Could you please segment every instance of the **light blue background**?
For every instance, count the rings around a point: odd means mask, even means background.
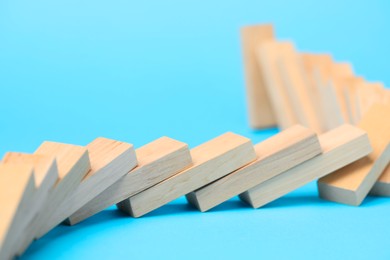
[[[0,156],[7,151],[33,152],[43,140],[50,140],[85,145],[99,135],[133,143],[137,147],[164,135],[184,141],[192,147],[229,130],[249,137],[256,143],[273,134],[278,130],[253,131],[248,128],[239,33],[240,26],[254,23],[273,22],[279,39],[293,39],[299,49],[305,51],[332,53],[336,60],[353,62],[355,72],[369,80],[379,80],[390,86],[389,64],[390,52],[390,5],[388,1],[141,1],[96,1],[2,0],[0,4]],[[369,198],[358,208],[318,200],[314,182],[260,209],[254,210],[234,199],[207,213],[200,213],[188,206],[183,197],[141,219],[132,219],[121,214],[113,207],[75,227],[60,226],[34,244],[22,259],[109,259],[113,258],[154,259],[213,259],[263,258],[284,259],[389,259],[390,226],[389,222],[390,200],[383,198]]]

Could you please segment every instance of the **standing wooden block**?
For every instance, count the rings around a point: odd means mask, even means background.
[[[172,201],[214,181],[226,175],[256,159],[256,154],[250,140],[244,137],[231,133],[226,133],[201,145],[191,150],[191,156],[194,164],[189,168],[127,199],[119,203],[118,207],[125,212],[135,217],[139,217]]]
[[[241,193],[305,161],[314,157],[322,152],[317,136],[313,131],[298,125],[290,128],[266,140],[255,145],[255,150],[258,158],[253,162],[207,185],[188,194],[187,195],[187,200],[201,211],[204,212]]]
[[[88,149],[91,166],[91,169],[81,182],[79,186],[62,201],[58,206],[54,214],[48,219],[43,228],[43,233],[47,232],[66,219],[113,184],[130,171],[137,165],[137,159],[132,144],[99,137],[85,147]]]
[[[74,145],[52,142],[44,142],[34,153],[49,156],[53,156],[56,158],[57,162],[59,177],[54,188],[50,191],[49,198],[46,202],[38,217],[37,225],[33,227],[36,239],[42,236],[47,232],[46,227],[47,223],[59,208],[58,207],[70,194],[76,190],[82,180],[91,168],[90,164],[89,155],[87,149],[83,147]]]
[[[175,140],[167,137],[162,137],[136,150],[138,162],[138,166],[86,204],[68,218],[68,223],[73,225],[101,211],[110,206],[120,202],[164,180],[177,173],[185,168],[190,166],[192,162],[191,156],[187,144]]]
[[[286,42],[269,41],[263,43],[258,47],[257,54],[258,61],[261,66],[265,84],[264,84],[271,103],[272,110],[274,111],[279,128],[285,129],[298,123],[298,120],[294,112],[289,95],[283,83],[279,69],[278,64],[280,57],[283,57],[285,52],[291,52],[294,48],[292,43]]]
[[[390,120],[388,120],[390,113],[390,105],[374,105],[364,117],[358,126],[367,132],[373,148],[373,152],[368,156],[357,161],[329,175],[322,178],[318,181],[318,187],[320,196],[325,199],[333,201],[357,206],[360,205],[381,174],[383,172],[390,160]]]
[[[357,104],[357,118],[360,119],[367,113],[371,107],[372,106],[377,103],[383,103],[383,94],[384,86],[382,83],[378,82],[360,82],[356,89],[357,99],[358,99]]]
[[[253,128],[261,128],[274,126],[277,122],[269,99],[265,88],[265,84],[263,76],[263,68],[261,68],[256,58],[256,49],[264,42],[274,39],[274,34],[272,25],[255,25],[253,26],[246,26],[241,29],[241,33],[243,49],[244,66],[246,79],[246,84],[248,104],[250,126]]]
[[[36,192],[31,202],[29,210],[30,210],[32,216],[31,220],[27,221],[26,222],[21,236],[18,236],[18,242],[15,241],[18,245],[17,255],[21,255],[33,241],[35,235],[34,228],[37,224],[39,215],[49,196],[49,192],[54,186],[58,178],[58,172],[56,160],[52,157],[43,155],[9,152],[4,156],[3,161],[4,164],[24,165],[34,169],[34,175]]]
[[[241,194],[240,198],[255,208],[261,207],[306,184],[345,166],[369,154],[372,150],[366,133],[362,130],[356,127],[349,125],[343,125],[319,136],[320,143],[323,150],[322,154],[311,159],[283,173],[260,184]]]
[[[22,234],[25,223],[27,221],[32,217],[31,211],[29,210],[31,201],[35,195],[33,168],[25,165],[16,165],[0,164],[0,226],[0,259],[4,260],[13,259],[15,253],[18,245],[17,243],[18,235]]]

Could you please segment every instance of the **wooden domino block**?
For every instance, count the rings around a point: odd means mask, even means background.
[[[23,233],[23,228],[33,215],[29,209],[32,201],[35,195],[35,181],[32,167],[25,165],[0,164],[0,219],[0,259],[8,260],[9,259],[13,259],[14,255],[17,250],[19,235]]]
[[[286,42],[269,41],[263,43],[258,47],[257,54],[258,61],[261,66],[265,83],[264,85],[271,103],[272,110],[274,111],[279,128],[285,129],[298,123],[298,120],[294,112],[289,95],[284,86],[279,69],[278,64],[279,58],[285,54],[283,53],[292,51],[294,47],[292,43]]]
[[[79,146],[53,142],[44,142],[34,153],[49,156],[54,156],[57,161],[58,171],[59,177],[54,188],[50,192],[49,197],[38,216],[36,226],[33,227],[36,239],[42,236],[47,232],[46,227],[48,221],[57,210],[59,205],[73,192],[76,190],[82,180],[91,168],[88,152],[86,148]]]
[[[358,126],[367,132],[373,148],[373,152],[368,156],[361,159],[333,173],[322,178],[318,182],[318,187],[320,196],[325,199],[333,201],[357,206],[360,205],[383,171],[384,171],[390,160],[390,120],[388,120],[390,113],[390,104],[388,105],[374,105],[366,114]]]
[[[274,126],[277,122],[269,99],[265,88],[265,84],[263,76],[263,71],[256,58],[256,50],[263,42],[274,39],[274,34],[272,25],[255,25],[253,26],[246,26],[241,29],[241,33],[243,49],[244,66],[246,79],[247,98],[248,105],[250,126],[253,128],[261,128]]]
[[[357,93],[358,86],[363,82],[364,82],[363,78],[359,77],[351,77],[349,78],[345,78],[340,81],[340,84],[342,84],[344,92],[344,99],[346,104],[348,115],[348,122],[355,125],[360,121],[359,100]]]
[[[382,83],[378,82],[365,82],[363,81],[358,85],[356,89],[357,99],[357,118],[360,119],[364,116],[371,107],[373,105],[377,103],[383,103],[383,93],[384,87]]]
[[[24,165],[34,169],[34,175],[36,192],[31,202],[29,210],[33,216],[26,224],[23,228],[23,234],[18,238],[18,242],[14,242],[19,245],[16,254],[21,255],[33,241],[35,235],[34,231],[34,227],[37,223],[39,214],[48,198],[50,190],[53,188],[58,178],[58,172],[56,160],[53,157],[35,154],[30,154],[10,152],[3,157],[3,163],[6,164]]]
[[[191,154],[193,165],[189,168],[117,204],[120,209],[134,217],[139,217],[172,201],[222,177],[247,164],[256,159],[256,154],[253,146],[250,140],[244,137],[231,133],[226,133],[220,136],[192,149]]]
[[[255,150],[258,158],[253,162],[199,189],[187,194],[187,200],[203,212],[208,210],[237,195],[238,195],[271,178],[301,163],[318,155],[322,152],[317,136],[313,131],[301,126],[296,125],[266,140],[255,145]]]
[[[88,149],[91,166],[91,169],[81,182],[79,186],[62,201],[58,206],[55,212],[47,221],[43,228],[45,233],[52,229],[70,216],[109,187],[137,166],[137,159],[132,145],[127,143],[100,137],[90,143],[85,147]]]
[[[253,207],[258,208],[271,202],[296,189],[310,182],[337,170],[369,154],[372,150],[367,134],[362,130],[356,127],[349,125],[343,125],[323,134],[318,137],[323,151],[323,153],[295,167],[254,187],[240,195],[241,200],[245,201]]]
[[[110,206],[120,202],[164,180],[177,173],[185,168],[190,166],[192,162],[191,156],[187,144],[175,140],[167,137],[162,137],[144,146],[137,149],[136,153],[138,161],[138,166],[89,202],[69,217],[67,223],[73,225],[101,211]]]

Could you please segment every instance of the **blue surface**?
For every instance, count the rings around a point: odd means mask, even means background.
[[[153,1],[50,1],[2,0],[0,4],[0,156],[7,151],[32,152],[44,139],[84,145],[96,137],[103,136],[134,143],[137,147],[165,135],[187,142],[193,147],[226,131],[231,131],[250,137],[255,143],[276,133],[276,129],[256,132],[248,129],[239,34],[239,27],[246,24],[269,22],[274,23],[279,38],[294,40],[300,50],[332,53],[337,60],[351,61],[357,74],[371,80],[379,80],[390,86],[388,68],[389,50],[390,3],[386,1],[214,1]],[[21,259],[105,259],[109,258],[156,259],[200,258],[213,259],[262,258],[285,259],[390,259],[388,247],[390,240],[390,200],[383,198],[368,198],[359,209],[319,200],[314,182],[258,210],[254,210],[234,199],[207,213],[202,214],[193,209],[181,198],[141,219],[132,219],[111,208],[75,227],[60,226],[34,244]]]

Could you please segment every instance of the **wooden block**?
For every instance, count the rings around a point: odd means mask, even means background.
[[[373,187],[370,192],[370,194],[378,196],[383,196],[390,197],[390,164],[388,164],[388,165],[383,172],[379,178],[375,183]]]
[[[321,155],[315,157],[295,167],[290,169],[283,173],[272,178],[241,194],[240,198],[255,208],[261,207],[310,182],[328,174],[365,156],[372,151],[369,140],[366,133],[362,130],[356,127],[349,125],[343,125],[319,136],[319,140],[323,151]]]
[[[59,205],[73,192],[76,190],[82,180],[91,168],[90,164],[89,155],[87,149],[83,147],[74,145],[52,142],[44,142],[34,153],[49,156],[54,156],[57,161],[58,171],[59,177],[54,188],[49,193],[49,198],[46,202],[41,212],[39,213],[37,225],[33,227],[36,239],[42,236],[48,231],[45,228],[48,221],[57,210]]]
[[[82,207],[68,218],[68,224],[73,225],[101,211],[110,206],[120,202],[166,179],[184,169],[192,164],[191,156],[187,144],[175,140],[167,137],[162,137],[144,146],[137,149],[136,153],[138,161],[138,166]]]
[[[31,212],[29,209],[31,201],[35,194],[34,179],[33,169],[31,167],[24,165],[0,164],[0,219],[0,259],[8,260],[13,258],[18,246],[17,242],[20,234],[22,234],[24,225],[32,216]]]
[[[3,161],[4,164],[24,165],[33,168],[34,170],[35,187],[36,191],[33,198],[31,198],[29,209],[32,215],[31,220],[27,221],[22,228],[23,232],[22,236],[18,236],[18,241],[14,243],[19,245],[16,254],[20,256],[33,241],[35,234],[33,228],[37,223],[39,214],[48,198],[49,192],[54,186],[58,178],[58,173],[57,164],[55,158],[53,157],[35,154],[30,154],[10,152],[4,156]]]
[[[298,119],[294,113],[292,105],[287,91],[286,90],[282,80],[278,65],[278,60],[287,52],[293,51],[293,45],[289,42],[268,41],[263,43],[258,47],[257,54],[258,61],[261,66],[265,83],[264,85],[271,103],[272,110],[274,111],[279,128],[285,129],[298,123]]]
[[[378,82],[367,82],[361,81],[363,82],[360,82],[356,89],[357,101],[357,118],[360,119],[364,116],[371,107],[373,105],[377,103],[384,103],[383,100],[383,93],[384,87],[382,83]]]
[[[390,120],[386,120],[390,114],[390,105],[375,105],[366,114],[358,126],[366,131],[373,147],[373,151],[370,155],[355,162],[331,174],[320,179],[318,182],[319,193],[322,198],[333,201],[357,206],[361,204],[364,199],[390,161]]]
[[[272,25],[255,25],[253,26],[248,26],[241,28],[241,32],[243,51],[244,68],[246,80],[247,98],[248,105],[250,126],[253,128],[261,128],[274,126],[277,122],[269,99],[265,88],[265,84],[263,76],[263,68],[261,68],[256,58],[256,49],[264,42],[274,38],[274,34]]]
[[[79,186],[62,201],[58,206],[55,212],[48,220],[44,226],[44,234],[66,219],[101,193],[120,179],[130,171],[137,166],[137,158],[132,144],[130,144],[101,137],[96,139],[85,147],[88,149],[91,166],[91,169],[81,182]]]
[[[220,136],[192,149],[191,155],[194,164],[189,168],[117,204],[120,209],[134,217],[139,217],[172,201],[222,177],[247,164],[256,159],[256,154],[253,146],[250,140],[244,137],[231,133],[226,133]]]
[[[317,136],[313,131],[301,126],[296,125],[266,140],[255,145],[255,150],[258,158],[253,162],[199,189],[187,194],[187,200],[203,212],[208,210],[237,195],[238,195],[275,176],[301,163],[318,155],[322,152]]]
[[[339,84],[343,84],[344,90],[344,99],[346,104],[348,115],[348,119],[350,123],[356,125],[360,120],[359,101],[357,93],[357,89],[360,84],[364,81],[363,78],[359,77],[354,77],[350,78],[344,78]]]

